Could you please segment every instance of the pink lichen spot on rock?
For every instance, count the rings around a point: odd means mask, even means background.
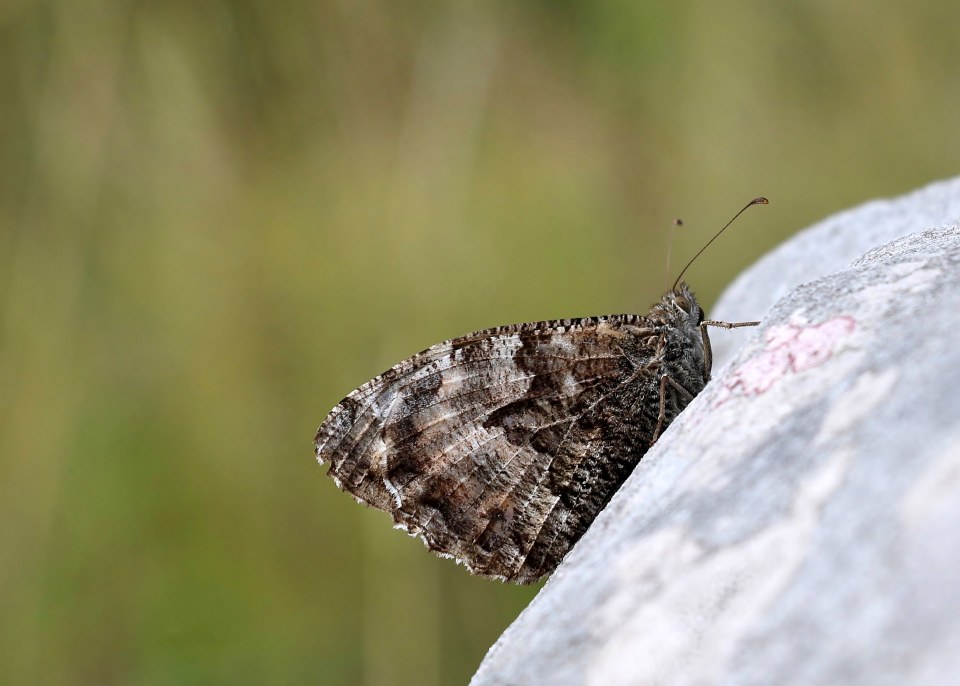
[[[753,395],[764,393],[788,373],[798,373],[819,365],[831,357],[840,343],[854,330],[856,323],[852,317],[841,316],[813,326],[800,322],[771,327],[765,334],[765,350],[742,365],[727,378],[717,400],[718,405],[734,394]]]
[[[855,322],[851,317],[839,317],[827,321],[819,325],[800,330],[795,339],[789,344],[792,370],[798,372],[817,366],[822,363],[831,356],[837,344],[854,330]]]

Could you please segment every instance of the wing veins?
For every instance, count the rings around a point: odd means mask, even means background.
[[[405,371],[404,375],[383,384],[379,383],[384,375],[377,377],[347,396],[344,400],[350,399],[358,403],[361,399],[369,401],[355,411],[355,418],[351,428],[356,425],[358,419],[367,415],[376,403],[387,391],[394,390],[399,393],[405,390],[420,379],[408,379],[401,385],[393,386],[397,382],[427,367],[421,366]],[[464,365],[493,361],[507,356],[503,355],[469,360],[462,360],[450,366],[438,371],[443,372],[455,369]],[[340,402],[330,413],[321,426],[321,430],[327,427],[342,405],[344,401]],[[605,359],[619,359],[619,356],[587,356],[578,359],[583,362]],[[576,358],[554,355],[539,355],[540,358],[556,359],[568,361]],[[464,378],[465,381],[483,375],[478,373]],[[362,433],[353,444],[357,446],[363,438]],[[329,434],[324,437],[324,447],[330,438]],[[369,387],[367,393],[358,393]],[[401,362],[394,369],[405,363]]]
[[[398,386],[393,385],[397,381],[422,370],[427,366],[420,366],[406,371],[402,377],[384,385],[376,386],[376,382],[384,376],[377,377],[358,389],[355,393],[371,385],[371,392],[367,394],[368,402],[360,409],[355,412],[355,416],[350,428],[351,430],[358,425],[360,419],[368,416],[370,411],[381,397],[389,391],[393,391],[398,395],[421,379],[410,379]],[[352,443],[351,453],[361,447],[354,469],[359,465],[366,454],[373,437],[367,440],[367,435],[372,427],[381,427],[386,423],[387,413],[378,418],[375,412],[373,417],[363,428]],[[602,359],[619,359],[620,356],[586,356],[577,358],[559,355],[544,354],[536,356],[540,358],[555,359],[566,361],[586,362]],[[461,360],[441,370],[436,370],[442,373],[465,365],[492,361],[506,356],[505,355],[469,360]],[[332,418],[334,412],[330,413],[321,428]],[[329,435],[325,437],[324,448],[326,448],[329,441]],[[483,375],[478,373],[465,378],[475,378]],[[351,394],[347,397],[357,401],[357,397]],[[405,363],[401,361],[394,369]],[[345,437],[350,435],[349,429]],[[318,453],[324,450],[318,448]],[[377,392],[373,393],[375,387]],[[342,440],[337,446],[342,444]]]
[[[350,452],[355,454],[356,458],[353,467],[348,474],[340,475],[345,482],[363,463],[369,452],[370,447],[378,432],[388,423],[389,411],[378,417],[375,413],[371,415],[368,411],[375,405],[374,400],[364,408],[363,412],[357,414],[351,428],[357,426],[361,418],[368,420],[353,442]],[[561,369],[512,380],[507,383],[514,383],[519,380],[569,372],[570,365]],[[593,356],[576,359],[577,362],[586,362],[601,359],[621,359],[617,356]],[[391,407],[395,406],[397,400],[405,388],[419,380],[412,380],[400,388],[395,390],[394,400]],[[448,420],[466,414],[471,408],[446,418]],[[428,407],[463,396],[459,396],[453,395]],[[389,447],[401,444],[406,438],[419,434],[415,432],[395,443]],[[482,376],[484,374],[478,373],[465,378],[465,380]],[[391,388],[384,388],[377,399],[387,392]],[[586,377],[590,380],[605,378],[602,376]],[[550,395],[546,393],[537,397],[546,397]],[[574,359],[551,356],[557,359]],[[367,438],[372,428],[375,432]],[[485,390],[478,389],[469,393]]]
[[[596,409],[600,404],[625,385],[638,377],[639,373],[634,373],[602,396],[581,413],[558,422],[554,425],[568,421],[570,425],[557,447],[552,453],[545,469],[543,469],[535,487],[525,502],[531,501],[533,497],[541,488],[543,482],[558,454],[564,442],[575,424],[590,412]],[[513,493],[520,478],[512,482],[506,493],[499,503],[501,506]],[[535,537],[524,552],[517,570],[521,569],[525,560],[536,541]],[[464,508],[468,509],[475,505],[486,494],[487,486],[486,484],[479,495]],[[507,468],[504,463],[490,481],[491,484]],[[559,499],[558,497],[547,514],[547,518],[553,512]],[[546,426],[536,428],[534,433],[548,427]],[[515,456],[526,446],[520,446]]]
[[[409,433],[390,444],[387,448],[394,448],[402,444],[411,438],[424,433],[430,428],[444,422],[456,419],[476,409],[469,407],[460,412],[440,417],[425,425],[419,429]],[[438,406],[446,402],[461,399],[466,396],[485,391],[484,387],[456,396],[452,396],[442,401],[429,406],[425,409]],[[538,395],[524,395],[524,399],[534,399],[554,397],[566,397],[573,394],[566,394],[560,396],[552,392],[545,392]],[[575,382],[576,386],[585,390],[590,389],[586,382],[595,382],[606,377],[600,376],[586,378],[580,381]],[[509,382],[511,384],[542,376],[541,374],[516,379]],[[555,425],[554,423],[536,427],[534,432]]]
[[[541,476],[532,492],[530,500],[539,491],[563,444],[576,422],[589,412],[591,412],[611,395],[639,377],[644,370],[637,370],[626,379],[591,405],[587,410],[576,416],[575,422],[571,424],[550,460],[546,469],[542,472]],[[519,571],[523,567],[538,538],[536,536],[522,556],[516,571]],[[543,519],[545,524],[556,508],[560,498],[557,498]],[[584,460],[580,460],[577,465],[583,464]],[[597,444],[598,451],[600,446]]]

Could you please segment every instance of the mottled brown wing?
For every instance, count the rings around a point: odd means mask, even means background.
[[[648,447],[658,392],[655,374],[650,373],[654,337],[643,316],[615,316],[525,324],[482,331],[439,344],[401,363],[354,391],[331,411],[316,435],[317,459],[330,464],[329,476],[360,501],[391,513],[397,527],[420,536],[434,553],[459,559],[474,573],[524,583],[551,572],[628,475]]]

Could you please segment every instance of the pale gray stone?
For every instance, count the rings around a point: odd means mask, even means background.
[[[960,678],[960,351],[954,337],[960,306],[960,223],[948,221],[960,204],[960,182],[948,182],[892,203],[903,225],[917,227],[906,200],[931,228],[856,255],[825,258],[823,252],[858,243],[834,237],[825,247],[810,236],[834,226],[858,236],[895,221],[873,204],[820,224],[761,261],[753,274],[760,284],[772,284],[771,258],[789,264],[791,247],[832,267],[789,273],[795,282],[776,302],[733,359],[673,423],[537,597],[491,649],[474,678],[473,685],[568,684],[634,685],[907,684],[953,686]],[[929,213],[935,193],[950,215],[933,217]],[[740,280],[749,292],[751,272]]]

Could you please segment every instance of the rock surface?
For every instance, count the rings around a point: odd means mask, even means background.
[[[753,685],[786,684],[956,684],[960,670],[960,378],[960,347],[955,342],[960,296],[960,181],[951,181],[882,205],[874,203],[820,223],[768,256],[736,282],[722,316],[738,320],[739,291],[762,303],[775,295],[763,287],[779,269],[795,282],[815,278],[782,294],[748,342],[665,433],[537,597],[491,649],[474,678],[475,686],[535,684]],[[882,244],[903,227],[917,228],[918,217],[931,229]],[[862,245],[867,235],[879,238],[878,247]],[[766,305],[742,305],[756,314]],[[948,213],[930,216],[934,206]]]

